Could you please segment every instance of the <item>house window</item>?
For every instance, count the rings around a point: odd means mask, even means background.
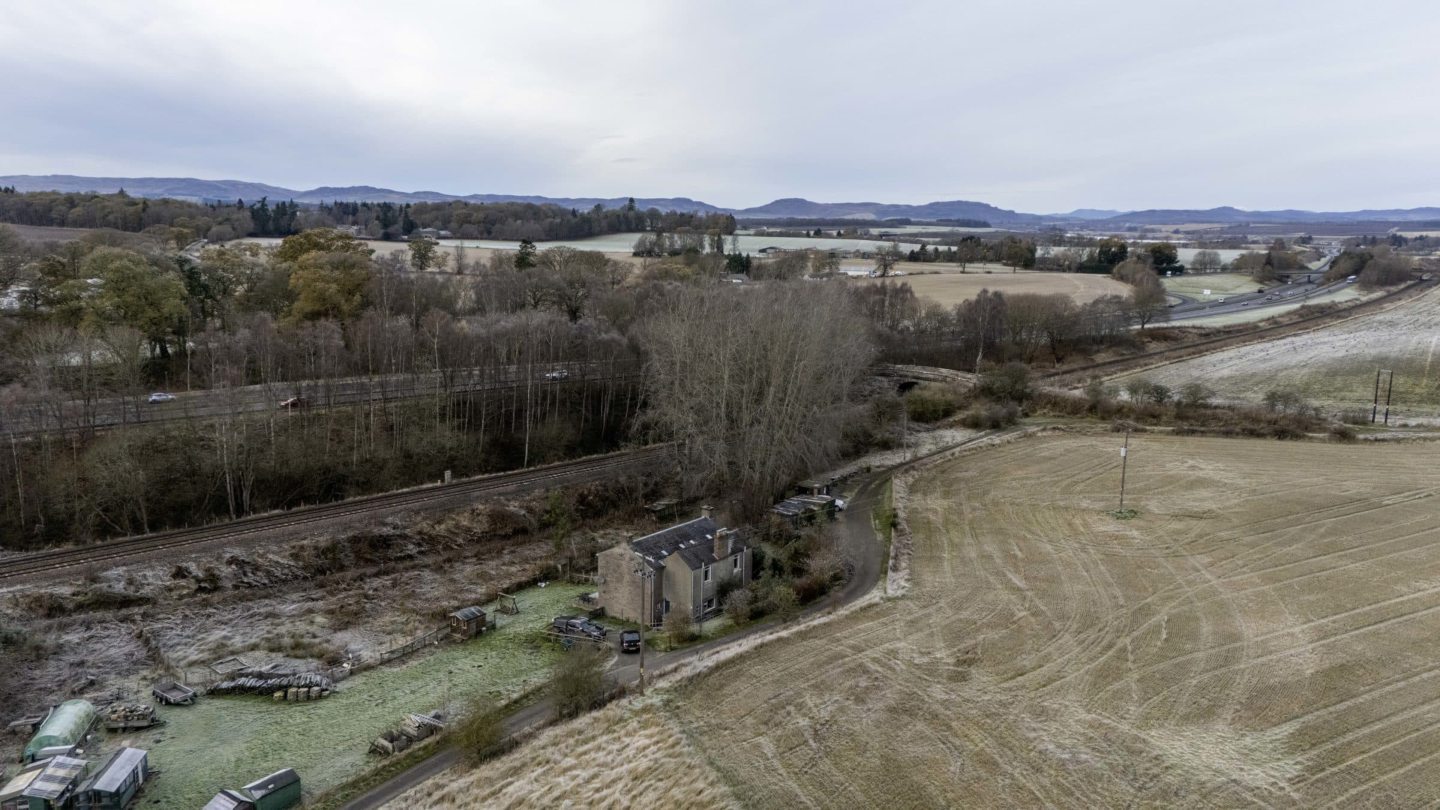
[[[711,566],[707,565],[702,567],[702,582],[709,582],[711,579]]]
[[[667,599],[663,600],[662,615],[669,614],[671,607],[671,602]]]
[[[732,571],[738,572],[741,567],[741,559],[740,555],[735,555],[732,559]]]
[[[703,610],[706,612],[713,610],[715,605],[715,600],[711,598],[704,600],[703,605]]]

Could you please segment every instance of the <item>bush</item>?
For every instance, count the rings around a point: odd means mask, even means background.
[[[1371,413],[1363,409],[1349,409],[1342,412],[1339,417],[1342,422],[1349,425],[1365,425],[1371,423]]]
[[[664,619],[664,630],[671,646],[675,647],[692,640],[695,636],[694,624],[692,618],[688,612],[683,610],[673,610]]]
[[[1033,393],[1030,388],[1030,373],[1028,367],[1020,363],[1012,362],[988,370],[981,375],[978,390],[981,395],[989,399],[1001,402],[1025,403]]]
[[[740,624],[751,618],[751,613],[754,602],[751,592],[747,589],[738,589],[726,596],[722,603],[724,611],[734,624]]]
[[[1336,424],[1331,426],[1329,433],[1330,438],[1335,441],[1346,442],[1352,442],[1357,440],[1357,434],[1353,427],[1345,424]]]
[[[969,429],[984,430],[998,429],[1012,425],[1018,421],[1020,412],[1018,407],[1013,403],[1002,404],[990,403],[984,403],[971,407],[961,418],[961,424]]]
[[[465,759],[473,763],[482,762],[500,750],[504,735],[504,716],[497,705],[487,696],[481,696],[470,702],[463,717],[455,727],[453,733],[453,743]]]
[[[923,423],[935,422],[950,416],[958,410],[960,403],[960,397],[953,387],[939,384],[926,383],[919,386],[908,393],[905,398],[906,411],[910,420]]]
[[[605,682],[605,658],[600,651],[584,643],[572,649],[557,662],[551,676],[549,690],[558,717],[569,719],[603,705],[606,693]]]
[[[1202,407],[1208,405],[1214,394],[1213,390],[1199,382],[1190,382],[1181,387],[1178,397],[1179,403],[1183,406],[1189,408]]]

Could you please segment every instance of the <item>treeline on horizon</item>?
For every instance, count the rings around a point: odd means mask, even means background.
[[[639,209],[632,198],[628,206],[608,210],[599,205],[587,210],[529,203],[476,203],[461,201],[405,204],[339,201],[310,206],[288,201],[271,202],[266,198],[253,202],[199,203],[173,199],[133,197],[122,190],[113,194],[45,192],[18,192],[12,187],[0,188],[0,222],[28,226],[111,229],[134,233],[149,232],[179,247],[201,238],[216,243],[247,236],[285,237],[310,229],[343,226],[357,228],[361,236],[385,240],[402,239],[418,229],[448,230],[455,238],[540,241],[576,239],[627,232],[688,232],[727,235],[735,232],[735,218],[730,215]]]

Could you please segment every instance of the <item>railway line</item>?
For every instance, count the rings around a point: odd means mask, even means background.
[[[248,517],[219,524],[121,538],[85,546],[26,553],[0,559],[0,587],[67,576],[98,565],[111,566],[161,553],[184,551],[209,544],[250,540],[335,520],[515,490],[603,479],[624,471],[657,466],[671,453],[672,445],[652,446],[517,471],[489,474],[468,479]]]

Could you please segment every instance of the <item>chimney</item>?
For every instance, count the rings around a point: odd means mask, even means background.
[[[701,509],[701,517],[705,519],[713,519],[713,515],[714,507],[710,505],[704,505]]]
[[[713,535],[713,552],[717,561],[726,558],[729,554],[728,550],[730,541],[729,537],[731,529],[720,529]]]

